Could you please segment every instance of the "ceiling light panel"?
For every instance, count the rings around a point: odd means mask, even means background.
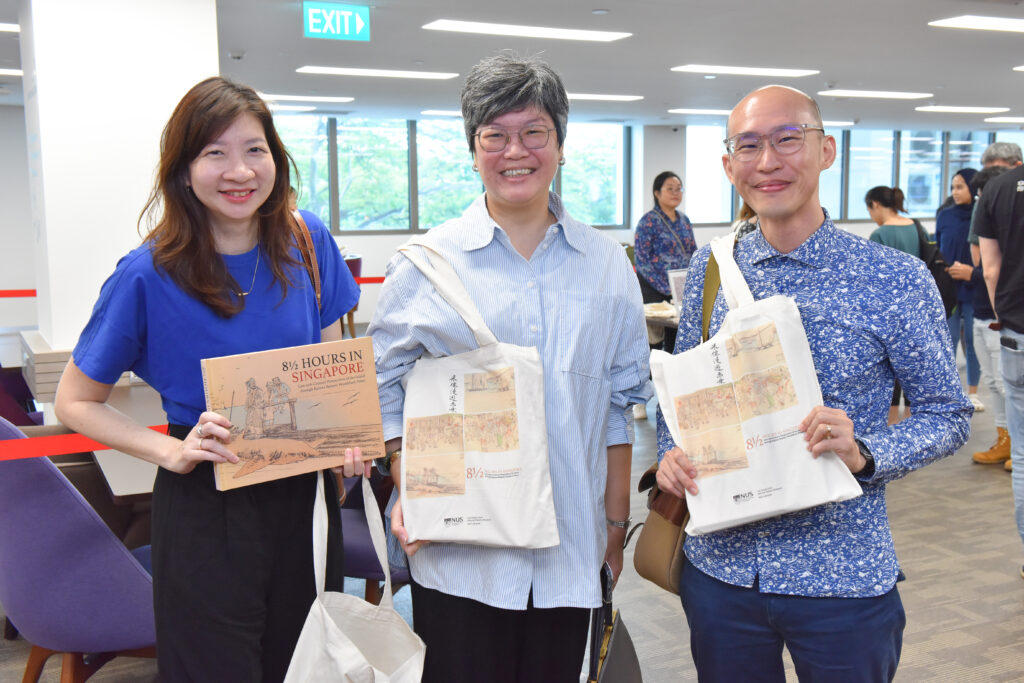
[[[605,101],[620,101],[625,102],[642,100],[644,96],[626,95],[592,94],[572,93],[568,93],[568,99],[572,100]]]
[[[305,112],[314,111],[317,107],[310,105],[285,105],[273,103],[269,105],[271,110],[277,112],[277,111],[288,112]]]
[[[20,25],[12,23],[4,23],[0,22],[0,32],[20,33]]]
[[[434,116],[457,117],[461,118],[462,115],[460,111],[450,110],[425,110],[420,113],[426,116]]]
[[[269,94],[258,92],[260,98],[266,101],[288,101],[311,102],[334,103],[346,103],[354,101],[354,97],[334,96],[309,96],[295,95]]]
[[[618,40],[631,36],[631,33],[569,29],[466,21],[441,19],[422,26],[422,29],[506,36],[586,41],[609,42]]]
[[[19,69],[0,68],[0,76],[21,77],[23,76],[23,70]]]
[[[819,70],[754,67],[688,64],[680,66],[672,67],[672,71],[680,72],[705,74],[759,76],[770,77],[801,77],[819,74]]]
[[[928,25],[934,27],[968,29],[1013,32],[1024,32],[1024,19],[973,15],[962,15],[960,16],[929,22]]]
[[[857,98],[898,99],[922,99],[935,96],[931,93],[892,91],[866,90],[836,89],[831,89],[817,92],[818,96],[834,97]]]
[[[727,116],[731,113],[731,110],[721,109],[707,109],[687,108],[669,109],[667,113],[676,114],[704,115]]]
[[[440,80],[451,79],[457,77],[458,73],[393,70],[335,67],[306,65],[296,69],[297,73],[308,74],[346,76],[397,78]]]
[[[995,113],[999,113],[1009,111],[1009,107],[960,106],[956,106],[934,105],[935,106],[923,106],[915,108],[915,111],[937,113],[961,113],[968,114],[972,113],[976,114]]]
[[[1001,123],[1024,124],[1024,117],[1014,116],[1008,116],[1006,117],[993,117],[985,118],[983,122],[992,123]]]
[[[857,123],[854,121],[829,121],[825,120],[827,121],[822,121],[822,125],[827,128],[844,127],[854,126]]]

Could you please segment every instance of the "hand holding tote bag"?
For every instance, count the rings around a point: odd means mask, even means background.
[[[314,566],[318,595],[311,608],[301,633],[285,678],[285,683],[418,683],[421,679],[426,649],[424,643],[393,608],[390,570],[386,555],[384,530],[379,509],[368,479],[362,478],[364,508],[372,541],[385,576],[385,583],[380,606],[375,606],[353,595],[324,591],[326,568],[327,520],[322,473],[318,473],[318,487],[314,506]]]
[[[654,350],[651,355],[652,378],[672,438],[698,470],[698,495],[686,494],[690,519],[685,531],[689,534],[703,534],[827,503],[849,499],[862,494],[859,484],[834,452],[813,459],[797,426],[813,407],[823,403],[807,337],[794,299],[778,295],[755,301],[733,257],[733,233],[712,240],[712,250],[719,265],[722,285],[729,310],[720,330],[706,342],[677,356]]]
[[[439,254],[421,241],[411,241],[400,249],[471,329],[479,348],[443,358],[421,357],[404,377],[403,456],[401,471],[401,500],[404,522],[411,541],[422,539],[507,547],[540,548],[555,546],[559,543],[548,462],[543,370],[538,349],[499,342],[486,325],[452,266]],[[422,246],[422,254],[413,245]]]

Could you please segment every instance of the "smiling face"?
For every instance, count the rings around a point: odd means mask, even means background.
[[[533,127],[540,129],[555,129],[554,122],[546,112],[536,107],[529,107],[522,110],[505,113],[480,127],[477,132],[499,129],[511,135],[503,151],[490,152],[482,149],[479,136],[474,138],[474,160],[485,188],[489,210],[514,211],[542,204],[546,208],[548,200],[548,191],[558,167],[561,152],[555,131],[551,130],[545,145],[537,150],[525,147],[516,132]]]
[[[197,199],[205,206],[213,232],[255,228],[257,224],[257,212],[270,195],[274,187],[276,168],[262,125],[256,117],[250,114],[243,114],[218,136],[207,144],[189,166],[188,183]]]
[[[726,173],[740,195],[758,214],[763,229],[798,230],[810,235],[821,223],[823,216],[818,198],[819,174],[831,166],[836,156],[835,139],[818,131],[806,130],[803,147],[793,154],[781,155],[766,141],[757,157],[749,161],[734,159],[725,153],[722,158]],[[766,134],[781,126],[803,123],[815,128],[821,125],[811,101],[803,94],[790,89],[776,86],[755,91],[739,103],[729,118],[728,135],[734,136],[740,133]]]
[[[971,193],[968,185],[961,175],[954,175],[951,186],[953,199],[956,204],[961,205],[970,204],[972,200]]]

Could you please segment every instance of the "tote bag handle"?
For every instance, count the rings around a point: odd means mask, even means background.
[[[380,512],[369,479],[360,476],[361,482],[365,515],[370,535],[376,555],[385,576],[385,582],[380,607],[391,608],[393,604],[391,576],[387,556],[385,534]],[[317,475],[317,488],[313,514],[313,555],[315,582],[318,596],[324,595],[327,558],[327,528],[328,522],[327,501],[324,493],[323,472],[319,471]]]
[[[473,333],[479,347],[497,344],[497,339],[489,329],[451,264],[440,254],[431,247],[418,240],[411,240],[397,249],[416,266],[431,283],[446,302],[462,317]],[[420,245],[430,261],[429,265],[412,247]]]
[[[711,249],[718,264],[722,287],[728,306],[732,309],[754,303],[754,298],[733,256],[735,240],[735,233],[731,232],[711,240]]]

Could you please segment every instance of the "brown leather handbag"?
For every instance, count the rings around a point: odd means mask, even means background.
[[[685,529],[689,516],[686,500],[658,488],[656,477],[659,463],[655,463],[642,474],[637,491],[648,491],[648,515],[646,521],[634,529],[640,529],[634,555],[634,567],[639,575],[668,591],[678,595],[680,574],[683,558],[683,548],[686,536]],[[717,263],[711,254],[705,277],[702,306],[702,340],[708,340],[711,313],[720,283],[720,278]]]

